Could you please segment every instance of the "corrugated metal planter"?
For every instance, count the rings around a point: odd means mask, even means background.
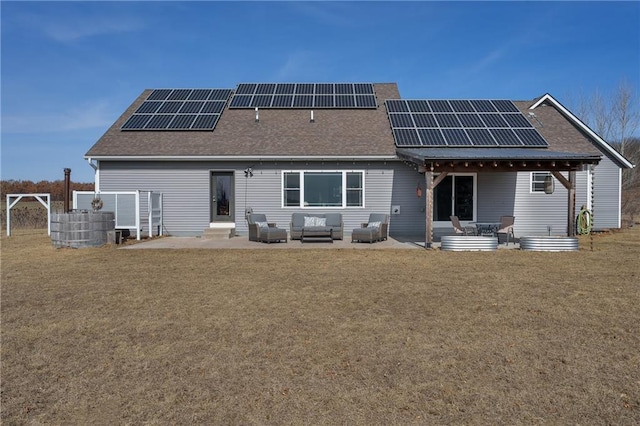
[[[57,248],[71,248],[98,247],[107,243],[107,237],[108,231],[113,231],[115,227],[115,214],[112,212],[85,212],[83,213],[59,213],[51,215],[51,237],[53,246]]]
[[[450,251],[493,251],[497,250],[498,244],[498,239],[495,237],[469,236],[443,236],[441,239],[441,250]]]
[[[520,247],[522,250],[535,251],[577,251],[579,247],[577,237],[545,236],[524,236],[520,238]]]

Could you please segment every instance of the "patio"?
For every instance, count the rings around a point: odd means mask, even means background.
[[[161,237],[122,246],[121,249],[268,249],[272,250],[291,249],[352,249],[356,250],[365,249],[424,249],[424,235],[408,237],[390,237],[386,240],[373,243],[352,243],[349,235],[342,240],[333,240],[333,243],[321,240],[315,241],[306,241],[302,244],[300,240],[290,240],[286,243],[265,243],[249,241],[248,236],[238,236],[228,239],[204,239],[200,237]],[[519,248],[519,244],[510,243],[510,245],[500,244],[497,249],[514,249]],[[440,249],[440,242],[435,242],[433,248]]]

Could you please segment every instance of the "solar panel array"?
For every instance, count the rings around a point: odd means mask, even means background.
[[[230,108],[274,108],[321,109],[358,109],[377,108],[373,84],[367,83],[240,83],[237,88],[230,104]]]
[[[232,89],[157,89],[152,91],[148,97],[122,126],[121,130],[213,130],[216,125],[225,106],[232,92]]]
[[[397,147],[414,147],[418,146],[439,147],[547,147],[548,143],[544,139],[510,100],[386,100],[386,107]]]

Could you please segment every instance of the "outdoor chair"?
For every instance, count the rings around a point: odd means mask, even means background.
[[[360,228],[357,228],[352,231],[352,242],[356,241],[373,243],[373,242],[386,240],[388,237],[388,230],[389,214],[371,213],[368,222],[362,223]]]
[[[515,239],[513,225],[514,225],[515,217],[513,216],[500,216],[500,223],[499,227],[496,232],[496,236],[499,238],[500,234],[506,234],[506,245],[510,244],[509,243],[509,236],[511,235],[512,240],[515,244]]]
[[[285,229],[277,228],[275,223],[271,223],[267,222],[266,215],[251,213],[247,216],[249,231],[249,241],[267,242],[267,243],[283,241],[287,242],[287,233]]]
[[[476,228],[472,226],[465,226],[461,225],[461,224],[458,217],[456,216],[450,216],[450,219],[453,227],[456,234],[469,235],[476,235]]]

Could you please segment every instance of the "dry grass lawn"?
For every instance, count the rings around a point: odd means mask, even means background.
[[[319,424],[639,424],[640,416],[640,226],[630,230],[595,237],[591,252],[588,238],[581,241],[582,250],[571,253],[540,253],[504,250],[492,253],[455,253],[432,250],[186,250],[53,249],[45,231],[16,231],[11,238],[2,237],[1,338],[2,424]]]

